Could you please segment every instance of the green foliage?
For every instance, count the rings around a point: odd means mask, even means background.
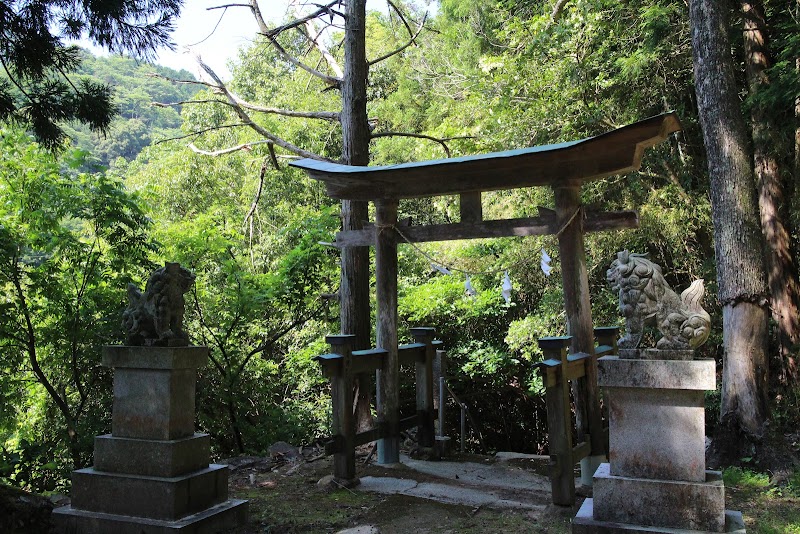
[[[769,474],[732,466],[723,470],[723,478],[726,488],[726,504],[730,509],[743,509],[748,531],[760,534],[800,534],[800,510],[797,506],[797,501],[800,496],[797,483],[800,475],[796,468],[791,471],[787,480],[780,482],[772,481]]]
[[[59,160],[44,151],[26,135],[16,130],[0,130],[0,196],[5,200],[0,207],[0,381],[10,409],[1,411],[0,442],[18,453],[13,475],[18,484],[42,480],[37,467],[25,464],[47,453],[49,462],[55,462],[59,476],[65,477],[73,467],[84,466],[91,454],[93,435],[108,425],[110,394],[110,373],[99,365],[101,346],[120,341],[121,288],[142,272],[154,247],[147,236],[148,222],[137,202],[120,181],[104,174],[86,174],[76,170],[83,165],[83,154],[77,153]]]
[[[108,85],[112,90],[117,113],[106,131],[101,134],[94,132],[86,125],[74,122],[64,126],[64,130],[76,146],[92,154],[99,164],[108,167],[120,157],[132,161],[142,149],[153,142],[181,135],[181,105],[171,106],[167,104],[189,100],[197,90],[192,84],[175,84],[169,80],[193,80],[191,73],[141,62],[134,59],[121,56],[95,57],[88,51],[80,50],[81,62],[73,77],[93,83]],[[154,102],[166,105],[157,107]]]
[[[64,135],[62,124],[73,119],[88,125],[94,131],[105,132],[115,111],[108,86],[84,79],[73,81],[67,76],[81,64],[78,48],[64,46],[64,38],[78,39],[86,35],[93,42],[113,52],[128,52],[147,58],[153,58],[156,48],[170,44],[169,33],[182,5],[182,0],[111,2],[48,1],[38,2],[12,0],[0,2],[0,59],[3,69],[0,79],[0,120],[29,126],[43,145],[53,149],[61,145]]]

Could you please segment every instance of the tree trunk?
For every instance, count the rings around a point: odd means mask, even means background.
[[[756,101],[751,109],[753,142],[754,170],[758,191],[761,229],[766,241],[766,267],[772,316],[779,329],[781,363],[781,383],[787,385],[797,381],[797,368],[792,349],[800,340],[800,285],[789,230],[786,223],[789,210],[787,205],[781,166],[778,155],[789,151],[782,139],[775,115]],[[771,84],[766,72],[771,62],[765,16],[761,1],[741,1],[744,20],[744,35],[745,68],[751,97]]]
[[[763,433],[767,416],[766,393],[767,360],[766,343],[768,313],[765,305],[766,287],[762,257],[763,239],[759,231],[759,220],[747,133],[741,112],[727,32],[729,3],[712,0],[690,0],[695,86],[700,121],[707,153],[710,182],[719,296],[723,309],[723,339],[724,343],[721,418],[721,424],[752,439],[758,439]]]
[[[367,84],[368,68],[365,45],[366,0],[351,0],[346,3],[346,26],[344,46],[345,65],[342,86],[342,103],[341,122],[343,137],[342,164],[365,166],[369,164],[369,151],[370,133],[367,117]],[[369,247],[347,247],[342,249],[341,260],[340,304],[341,333],[355,335],[353,350],[370,348],[371,327],[369,297]],[[359,431],[372,427],[371,405],[371,376],[361,375],[357,377],[356,424]],[[368,206],[366,201],[342,201],[342,230],[357,230],[363,228],[363,222],[368,219]]]

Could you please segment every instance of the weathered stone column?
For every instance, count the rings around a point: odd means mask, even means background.
[[[214,532],[227,530],[247,521],[247,501],[228,499],[228,467],[209,463],[209,435],[194,432],[196,371],[208,360],[208,347],[156,347],[110,346],[103,350],[103,365],[114,368],[114,400],[112,418],[112,434],[95,437],[95,466],[73,472],[72,505],[54,510],[54,518],[60,532],[85,534],[116,532],[154,533],[179,532]]]

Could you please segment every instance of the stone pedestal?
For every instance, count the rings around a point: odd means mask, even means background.
[[[608,356],[598,360],[598,382],[606,393],[609,410],[609,462],[601,465],[594,474],[593,500],[587,498],[573,522],[573,534],[602,533],[611,534],[640,532],[654,533],[745,532],[741,514],[724,510],[724,488],[720,473],[705,470],[705,429],[704,390],[715,390],[715,362],[711,360],[694,360],[686,356],[686,351],[657,351],[652,349],[637,355],[628,353],[624,357]]]
[[[103,365],[114,368],[114,400],[112,418],[112,434],[95,437],[94,467],[73,471],[72,504],[53,511],[58,530],[63,533],[159,534],[176,532],[209,533],[228,530],[246,522],[248,501],[228,499],[228,466],[209,464],[209,435],[194,433],[196,371],[208,360],[208,349],[204,347],[139,347],[115,346],[104,348]]]

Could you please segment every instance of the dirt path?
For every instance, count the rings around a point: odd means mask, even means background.
[[[409,464],[389,468],[359,463],[358,475],[363,481],[364,490],[322,487],[316,482],[332,472],[329,458],[309,462],[293,460],[282,462],[254,460],[234,468],[231,478],[231,492],[235,497],[250,499],[250,523],[236,533],[335,533],[348,528],[372,526],[381,534],[404,533],[564,533],[569,532],[569,521],[577,509],[549,506],[549,493],[542,492],[542,475],[534,470],[511,462],[497,465],[488,461],[459,464],[439,462],[425,462],[421,465],[409,459]],[[388,480],[404,480],[396,486],[394,491],[386,487]],[[505,481],[503,488],[494,482],[492,478]],[[378,481],[383,481],[384,491],[377,491]],[[469,504],[451,504],[458,501]]]

